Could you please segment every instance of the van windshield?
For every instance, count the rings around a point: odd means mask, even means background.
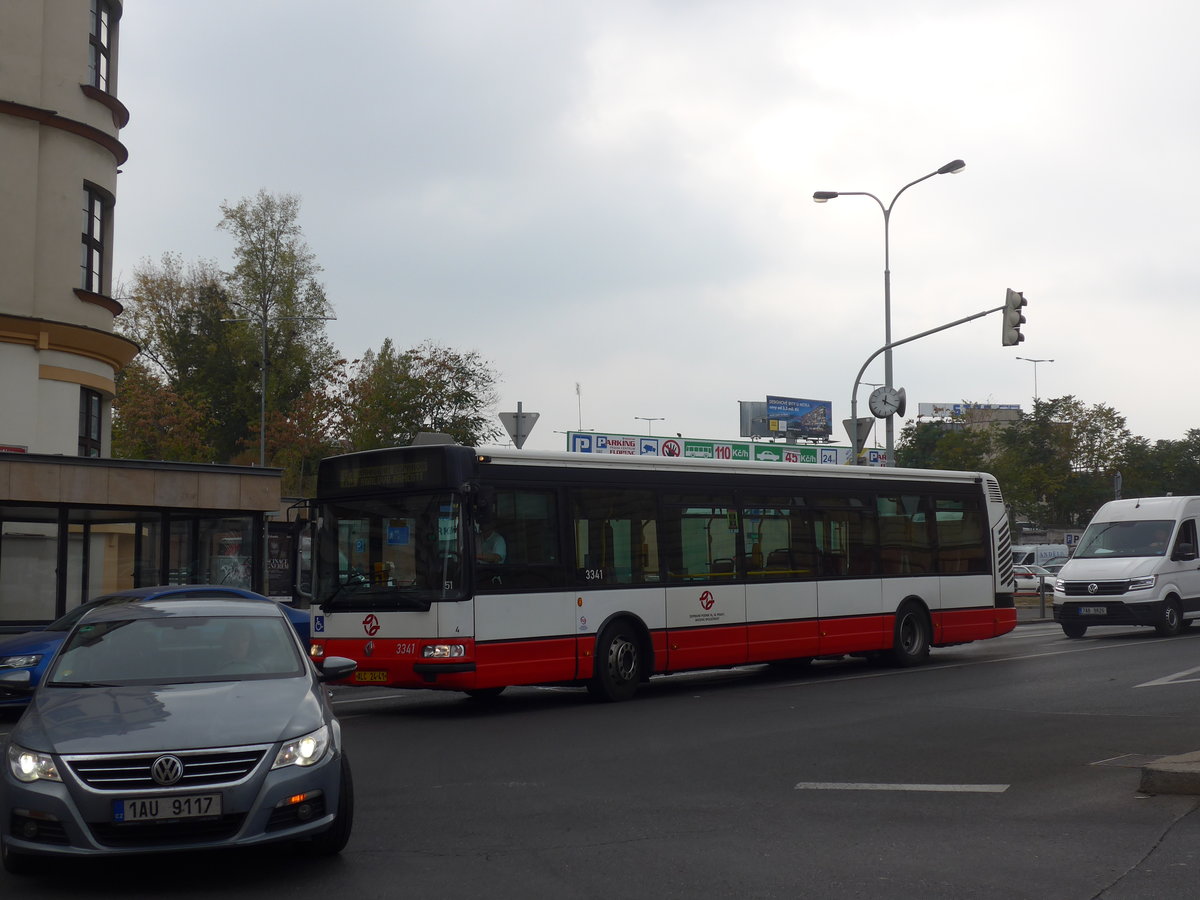
[[[1169,550],[1171,536],[1175,523],[1171,519],[1091,523],[1086,530],[1073,559],[1165,556]]]

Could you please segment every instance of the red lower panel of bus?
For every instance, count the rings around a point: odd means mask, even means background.
[[[943,646],[997,637],[1012,631],[1016,623],[1016,608],[969,608],[944,611],[934,611],[932,615],[934,632],[933,643],[938,646]]]
[[[407,640],[375,641],[372,656],[364,652],[368,641],[360,639],[323,639],[324,656],[345,656],[359,661],[359,669],[348,681],[353,684],[464,691],[511,685],[585,681],[592,676],[596,652],[595,637],[588,635],[487,643],[464,640],[466,657],[428,660],[419,655],[424,642]],[[650,634],[656,674],[790,659],[886,650],[891,648],[895,617],[890,615],[779,622],[739,626],[655,631]],[[1012,631],[1016,622],[1015,608],[974,608],[932,612],[933,644],[943,646],[996,637]],[[404,655],[390,656],[380,650],[393,646]]]
[[[815,620],[805,620],[754,624],[748,625],[748,662],[755,663],[797,658],[814,657],[820,655],[819,647],[821,624]]]

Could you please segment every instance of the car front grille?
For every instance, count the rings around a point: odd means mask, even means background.
[[[159,752],[149,754],[68,756],[64,758],[70,769],[86,786],[98,791],[182,790],[235,784],[247,778],[263,758],[269,748],[265,745],[197,751]],[[182,764],[182,776],[176,781],[165,785],[155,780],[153,773],[156,762],[166,756],[176,757]]]
[[[1130,582],[1126,579],[1114,581],[1068,581],[1063,583],[1062,593],[1068,596],[1078,597],[1101,596],[1119,596],[1128,592]]]

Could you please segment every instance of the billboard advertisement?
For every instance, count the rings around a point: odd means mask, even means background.
[[[656,456],[733,461],[758,461],[788,463],[838,465],[850,465],[852,453],[850,448],[840,446],[728,441],[673,437],[584,432],[567,432],[567,448],[570,452],[620,455]],[[883,465],[887,462],[884,450],[867,451],[867,465]]]
[[[816,440],[830,440],[832,433],[832,402],[767,395],[766,408],[769,432],[782,437],[788,436]]]

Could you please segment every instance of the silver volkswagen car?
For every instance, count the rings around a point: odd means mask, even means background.
[[[304,841],[313,854],[338,854],[349,839],[354,812],[351,773],[323,682],[343,678],[355,669],[351,660],[331,658],[319,670],[310,662],[284,612],[260,602],[225,597],[152,601],[104,606],[81,618],[63,644],[35,691],[26,670],[0,673],[0,692],[34,692],[5,749],[0,794],[0,848],[5,868],[16,874],[36,866],[39,857],[111,855],[253,845],[279,841]]]

